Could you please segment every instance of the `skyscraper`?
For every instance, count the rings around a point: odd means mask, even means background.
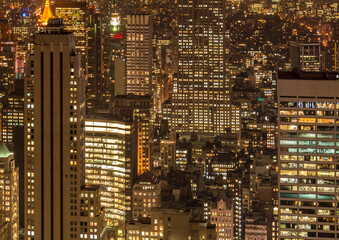
[[[76,53],[81,55],[81,66],[83,71],[87,74],[87,60],[88,62],[86,51],[87,32],[86,32],[88,24],[88,18],[89,10],[86,2],[76,2],[68,1],[62,2],[56,1],[55,6],[55,17],[63,19],[65,26],[66,30],[74,32],[75,45]]]
[[[105,210],[105,217],[108,227],[118,227],[122,230],[125,225],[126,217],[131,208],[131,151],[131,123],[119,120],[111,116],[93,116],[87,116],[85,124],[85,137],[86,173],[86,183],[100,185],[101,205]]]
[[[100,239],[104,237],[105,226],[97,224],[103,219],[103,214],[96,205],[93,209],[80,205],[90,200],[97,190],[93,188],[84,188],[85,179],[84,164],[84,120],[85,100],[84,81],[81,70],[80,56],[75,54],[74,37],[73,33],[65,31],[61,19],[51,19],[45,29],[34,35],[34,53],[29,57],[27,72],[28,79],[25,83],[25,198],[25,236],[27,240],[50,239]],[[96,233],[84,234],[84,228],[93,228],[93,222],[96,222]]]
[[[0,213],[0,223],[2,223],[0,226],[0,235],[1,239],[15,240],[19,240],[19,174],[18,169],[15,165],[14,154],[10,152],[5,144],[1,142],[0,145]],[[8,238],[1,238],[7,234],[1,230],[6,227]]]
[[[225,3],[221,0],[178,0],[178,31],[179,59],[178,74],[174,79],[173,84],[172,103],[173,109],[172,124],[172,128],[178,132],[193,132],[216,133],[224,132],[229,123],[228,114],[228,109],[230,102],[230,86],[229,81],[225,74],[225,60],[224,43],[225,38],[224,11]]]
[[[13,93],[10,93],[5,97],[4,104],[2,108],[1,115],[2,137],[2,141],[7,144],[12,143],[13,139],[13,135],[14,129],[19,128],[23,128],[24,124],[24,97],[22,93],[15,92],[11,92]]]
[[[105,90],[104,73],[102,44],[103,46],[102,31],[102,26],[101,15],[94,7],[89,8],[89,13],[87,33],[87,50],[86,48],[87,56],[87,94],[87,105],[89,109],[97,108],[101,106],[104,107],[106,102],[104,97],[106,93]]]
[[[132,138],[131,142],[132,146],[131,152],[132,156],[132,179],[135,179],[136,176],[143,174],[146,170],[150,171],[152,167],[151,158],[151,149],[153,138],[153,130],[151,122],[152,122],[152,99],[150,95],[145,96],[127,95],[119,95],[115,97],[114,108],[114,112],[121,117],[129,119],[133,121],[132,134]]]
[[[0,91],[5,92],[10,92],[14,90],[14,82],[16,77],[17,67],[17,43],[13,42],[1,42],[0,45],[0,77],[1,75],[0,82]]]
[[[278,136],[279,180],[279,239],[323,239],[338,238],[337,231],[339,224],[339,219],[336,213],[339,202],[337,185],[338,179],[336,156],[339,151],[338,131],[339,127],[337,119],[339,106],[339,73],[280,73],[278,81],[278,116],[279,132]]]
[[[127,36],[126,56],[127,82],[127,94],[146,95],[151,95],[152,91],[152,38],[152,17],[149,15],[128,15],[127,18],[126,34]]]

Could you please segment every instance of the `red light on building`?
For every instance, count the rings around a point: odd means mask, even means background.
[[[118,33],[114,35],[113,39],[122,39],[123,37],[123,33],[121,32],[122,33]]]

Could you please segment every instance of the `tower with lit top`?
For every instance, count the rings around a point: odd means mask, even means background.
[[[81,69],[80,55],[76,54],[74,39],[74,33],[66,31],[61,19],[50,19],[47,26],[41,31],[34,35],[34,52],[29,57],[25,85],[25,127],[25,161],[24,165],[25,177],[25,240],[52,239],[56,240],[67,239],[103,239],[105,235],[105,227],[104,216],[101,210],[98,196],[98,187],[85,187],[84,142],[85,84]]]
[[[42,15],[41,20],[42,25],[46,26],[48,22],[49,19],[52,18],[53,18],[53,14],[50,7],[50,1],[48,0],[46,0],[44,10]]]

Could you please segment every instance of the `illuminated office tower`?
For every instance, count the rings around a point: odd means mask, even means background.
[[[86,203],[93,194],[83,194],[82,189],[89,191],[85,186],[84,141],[85,83],[81,71],[80,56],[75,53],[74,38],[73,33],[65,31],[61,19],[51,19],[46,28],[34,35],[34,51],[28,60],[25,85],[25,184],[25,239],[29,240],[52,239],[58,240],[63,239],[102,239],[105,233],[105,226],[98,226],[97,232],[83,235],[84,228],[89,228],[94,224],[98,224],[104,216],[102,211],[86,211],[86,207],[80,207],[80,203]]]
[[[91,184],[100,185],[101,206],[105,209],[105,217],[108,227],[124,227],[127,213],[130,209],[131,199],[131,168],[130,143],[131,125],[130,123],[118,120],[111,116],[88,116],[85,122],[85,135],[86,183]]]
[[[81,55],[81,66],[83,71],[87,74],[87,60],[88,62],[87,55],[87,47],[86,43],[87,39],[87,32],[86,32],[88,24],[87,20],[88,18],[88,12],[87,3],[85,2],[67,1],[63,2],[56,1],[55,5],[55,17],[63,19],[66,30],[74,32],[75,45],[76,53]]]
[[[126,49],[126,66],[127,94],[144,95],[152,95],[152,38],[153,40],[152,31],[152,15],[128,15],[127,17],[126,36],[127,34]]]
[[[173,82],[172,105],[172,128],[178,132],[188,132],[219,133],[224,132],[230,122],[228,118],[228,109],[230,102],[230,90],[229,81],[225,74],[225,62],[224,41],[225,37],[224,14],[225,1],[219,0],[178,0],[178,37],[179,59],[178,73]]]
[[[17,61],[17,43],[13,42],[0,42],[0,77],[1,75],[0,82],[0,91],[5,92],[10,92],[14,90],[14,83],[16,76],[17,64],[16,59]]]
[[[4,223],[0,227],[0,239],[13,240],[19,240],[19,176],[18,169],[15,165],[14,154],[10,152],[5,144],[1,142],[0,145],[0,213],[0,222]],[[9,238],[1,238],[7,234]]]
[[[339,73],[280,73],[278,81],[278,118],[279,132],[278,136],[279,180],[279,239],[338,239],[339,218],[337,212],[339,204],[339,191],[336,187],[339,180],[339,176],[337,172],[338,167],[337,163],[339,150],[339,124],[338,120],[339,106]]]
[[[25,126],[24,125],[24,95],[16,92],[12,92],[7,95],[4,100],[3,106],[1,112],[2,112],[1,116],[2,136],[2,141],[7,144],[12,142],[13,140],[13,133],[16,128]]]
[[[112,59],[111,64],[110,73],[110,77],[114,82],[114,96],[120,95],[124,95],[127,93],[126,78],[126,72],[125,41],[126,37],[124,32],[125,30],[121,24],[120,18],[118,14],[114,14],[111,23],[112,27],[112,31],[111,35],[113,39],[110,41],[111,53],[112,55],[109,57]]]
[[[321,43],[299,42],[291,42],[290,45],[290,52],[291,70],[295,69],[296,68],[300,70],[301,71],[309,71],[307,72],[321,71],[322,69],[322,60],[321,47]]]
[[[105,80],[108,84],[109,91],[111,92],[111,98],[117,95],[122,95],[126,94],[126,72],[125,65],[126,61],[125,56],[125,36],[124,27],[121,23],[121,19],[118,13],[113,13],[106,26],[103,31],[104,32],[103,51],[103,56],[104,76]],[[103,25],[106,20],[103,15]]]

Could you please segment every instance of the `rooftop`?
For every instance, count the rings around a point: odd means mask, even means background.
[[[155,176],[154,175],[152,172],[148,171],[147,171],[143,173],[137,181],[136,184],[148,183],[153,184],[157,184],[159,183],[159,179]]]
[[[339,80],[339,72],[297,72],[293,71],[291,72],[279,72],[278,75],[278,79],[292,79],[311,80]]]
[[[12,154],[14,153],[11,153],[5,143],[1,142],[0,143],[0,158],[6,158]]]

